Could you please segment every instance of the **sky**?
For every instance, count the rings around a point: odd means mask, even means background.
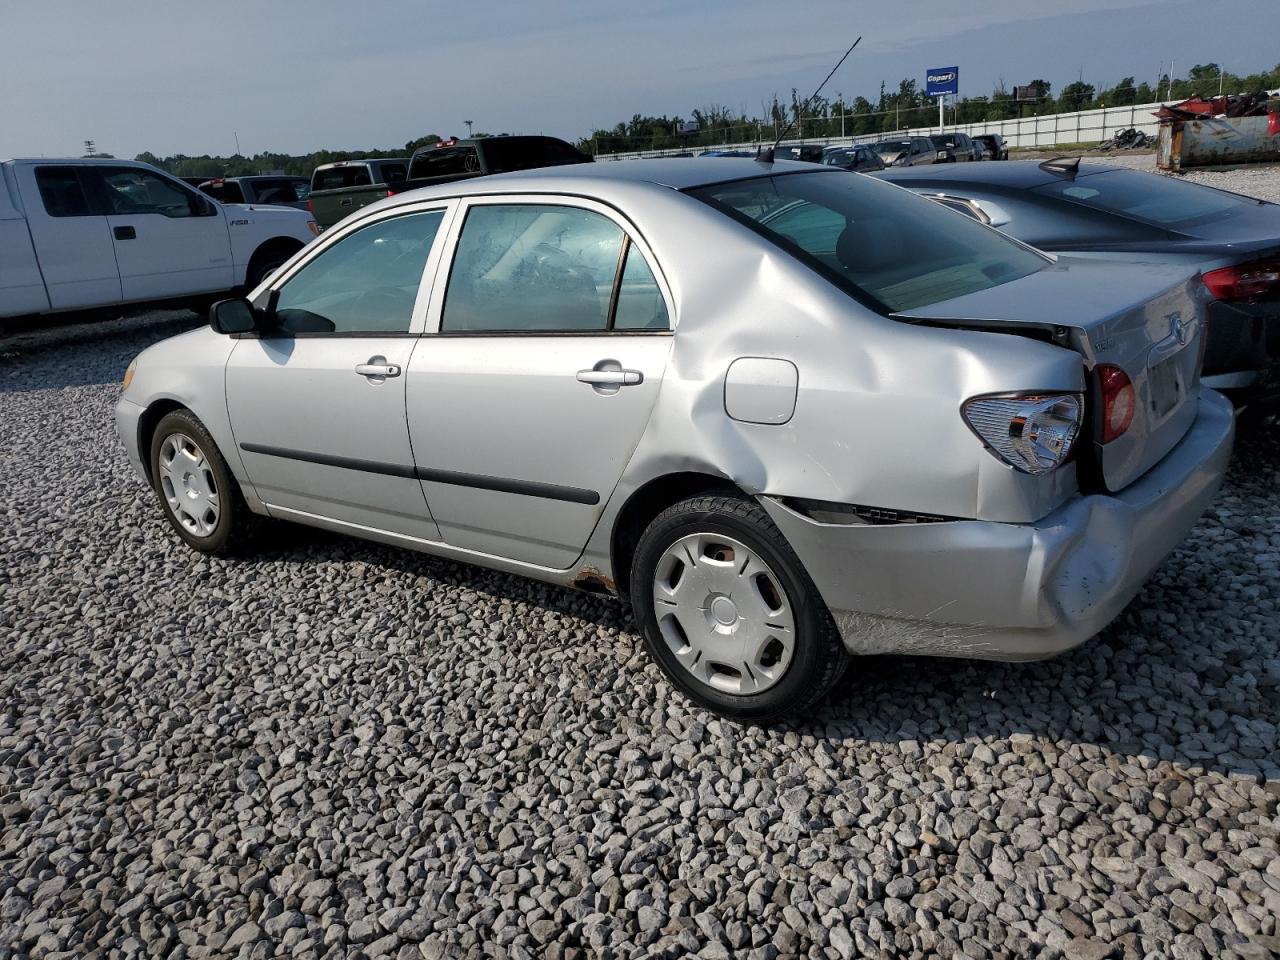
[[[399,146],[423,134],[465,135],[468,118],[477,132],[545,133],[573,140],[639,113],[688,117],[694,108],[717,104],[758,116],[774,92],[786,100],[794,86],[806,97],[858,34],[863,42],[829,84],[828,92],[876,99],[882,79],[892,88],[905,76],[922,80],[929,67],[960,65],[960,95],[987,94],[1000,78],[1008,87],[1042,77],[1057,89],[1078,78],[1101,86],[1131,75],[1154,82],[1162,63],[1183,75],[1192,64],[1213,61],[1240,75],[1269,68],[1280,60],[1273,29],[1248,29],[1242,24],[1270,22],[1274,0],[1173,0],[983,0],[979,3],[834,0],[542,0],[526,3],[407,0],[223,0],[213,5],[181,0],[0,0],[5,39],[0,65],[0,157],[78,155],[86,138],[115,156],[232,153],[283,152]]]

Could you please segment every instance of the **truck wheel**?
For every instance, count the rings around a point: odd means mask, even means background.
[[[199,419],[188,410],[178,409],[164,416],[157,425],[151,441],[150,460],[152,483],[166,518],[181,538],[194,549],[211,555],[228,555],[245,552],[259,526],[258,519],[249,509],[234,478],[230,472],[213,439]]]
[[[254,253],[246,272],[246,289],[253,290],[274,273],[303,246],[295,241],[278,240],[267,242]]]
[[[763,723],[804,712],[827,694],[846,669],[850,657],[819,594],[800,561],[762,508],[746,496],[717,494],[692,497],[670,507],[652,521],[639,539],[631,572],[630,597],[650,654],[673,683],[690,699],[723,716]]]

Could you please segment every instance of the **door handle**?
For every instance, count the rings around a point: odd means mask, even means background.
[[[136,230],[134,226],[116,226],[113,230],[114,238],[120,240],[129,240],[136,239]]]
[[[388,363],[383,356],[375,356],[370,358],[368,362],[357,364],[354,369],[356,373],[376,382],[380,382],[384,379],[390,377],[398,377],[401,373],[401,368],[398,364]]]
[[[339,206],[349,206],[353,204],[353,198],[348,197],[339,200]]]
[[[577,372],[577,381],[594,385],[607,385],[618,386],[639,384],[643,382],[643,372],[635,369],[585,369]]]

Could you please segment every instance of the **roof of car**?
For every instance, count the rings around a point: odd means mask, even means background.
[[[1011,161],[934,165],[889,169],[877,174],[887,180],[905,183],[948,183],[985,184],[1020,189],[1027,189],[1062,179],[1062,175],[1042,168],[1037,160],[1016,160]],[[1126,168],[1103,163],[1081,163],[1077,177]]]
[[[470,195],[494,192],[513,193],[525,188],[530,192],[593,192],[607,183],[646,183],[681,190],[717,183],[783,173],[839,173],[823,165],[801,161],[779,160],[769,165],[751,158],[712,157],[699,158],[643,159],[560,165],[486,176],[407,191],[391,199],[405,198],[408,203],[430,195],[448,196]]]

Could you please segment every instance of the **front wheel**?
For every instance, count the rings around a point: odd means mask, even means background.
[[[742,495],[707,495],[690,498],[667,509],[648,526],[637,545],[630,583],[631,600],[650,653],[673,683],[693,701],[726,717],[763,722],[803,712],[828,693],[847,667],[849,656],[816,589],[799,560],[763,509]]]
[[[152,437],[150,458],[153,486],[167,520],[183,540],[198,551],[216,556],[242,552],[251,542],[257,527],[257,519],[248,509],[238,487],[213,439],[199,419],[189,410],[172,411],[161,419]]]

